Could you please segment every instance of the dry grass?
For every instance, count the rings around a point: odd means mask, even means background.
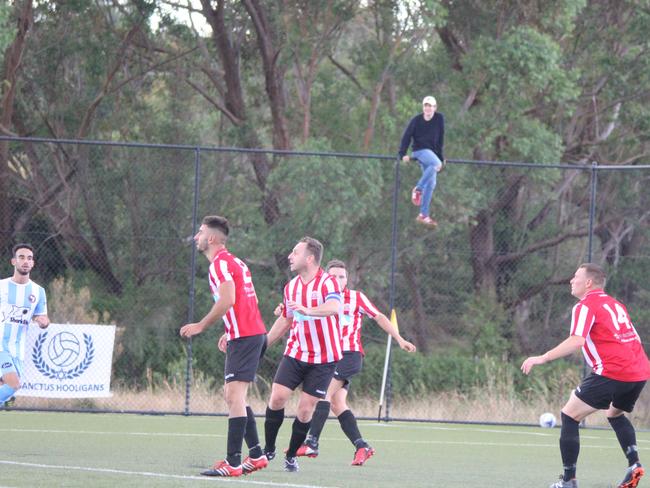
[[[550,395],[547,399],[540,396],[522,400],[506,389],[487,387],[463,394],[456,392],[433,393],[425,397],[393,399],[390,406],[390,418],[456,421],[519,423],[537,423],[540,413],[553,412],[559,417],[560,410],[568,395]],[[138,391],[115,389],[111,398],[85,399],[50,399],[18,397],[16,407],[47,409],[70,409],[116,411],[165,412],[185,412],[185,391],[181,388],[165,387]],[[225,413],[227,409],[221,391],[214,391],[198,383],[191,390],[190,412],[194,414],[206,414]],[[349,402],[356,416],[374,418],[378,415],[378,398],[356,397]],[[642,395],[633,414],[633,421],[639,428],[650,428],[650,391],[646,390]],[[258,414],[264,412],[267,399],[254,390],[249,396],[250,404]],[[608,426],[604,414],[598,413],[589,418],[588,425]],[[298,395],[294,395],[286,410],[289,415],[295,411]]]

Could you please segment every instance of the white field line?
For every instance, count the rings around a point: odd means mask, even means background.
[[[228,478],[182,475],[148,472],[133,471],[103,468],[84,467],[80,466],[56,465],[32,463],[10,461],[6,460],[0,460],[0,464],[26,467],[33,468],[71,470],[100,473],[125,475],[149,477],[167,479],[190,480],[197,480],[210,482],[239,483],[250,485],[281,487],[292,488],[337,488],[330,486],[295,484],[289,483],[269,482]]]
[[[547,432],[523,431],[519,431],[490,428],[446,427],[434,425],[409,424],[401,423],[374,423],[366,423],[365,426],[372,427],[387,427],[402,428],[418,430],[429,430],[448,431],[469,432],[496,433],[510,435],[518,435],[531,436],[559,438],[559,429],[543,429]],[[581,431],[580,436],[581,439],[603,439],[603,436],[594,436],[588,435]],[[637,444],[642,443],[650,443],[650,440],[637,439]],[[609,431],[605,429],[600,432],[606,433],[608,432],[613,433],[613,431]]]
[[[0,429],[0,432],[29,433],[47,434],[96,435],[106,435],[166,437],[191,437],[225,438],[226,436],[218,434],[174,433],[162,433],[101,431],[33,429]],[[532,448],[550,447],[557,448],[557,443],[550,444],[530,443],[502,442],[438,440],[432,439],[426,440],[404,439],[373,439],[371,443],[376,444],[390,443],[395,444],[442,445],[494,446]],[[479,429],[476,430],[445,428],[437,430],[456,430],[468,432],[474,431],[509,434],[519,434],[539,436],[559,437],[559,433],[551,434],[518,432],[514,431]],[[616,449],[621,449],[616,442],[608,445],[597,445],[581,444],[583,448]],[[322,441],[347,441],[347,438],[339,437],[322,437]],[[603,441],[603,437],[581,435],[581,439],[587,439]],[[640,447],[639,450],[650,450],[650,447]]]

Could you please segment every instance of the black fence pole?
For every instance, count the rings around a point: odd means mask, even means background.
[[[191,239],[196,235],[197,229],[200,174],[200,148],[196,147],[194,153],[194,169],[195,173],[194,184],[194,197],[192,215],[192,234]],[[195,290],[196,260],[197,247],[192,244],[190,274],[190,284],[188,308],[188,322],[192,322],[194,318]],[[186,347],[187,354],[186,375],[185,408],[184,415],[190,415],[191,384],[192,380],[192,362],[193,358],[192,347],[192,339],[189,337]]]
[[[598,171],[598,166],[596,162],[592,162],[590,177],[590,197],[589,220],[588,252],[587,261],[591,263],[593,256],[593,239],[594,227],[596,204],[597,179]]]
[[[588,238],[587,262],[592,262],[593,256],[593,239],[596,204],[597,181],[598,167],[597,162],[592,162],[590,173],[590,198],[589,215]],[[583,378],[587,376],[589,369],[587,363],[583,360],[582,374]],[[580,426],[585,427],[586,425],[586,418],[582,420]]]

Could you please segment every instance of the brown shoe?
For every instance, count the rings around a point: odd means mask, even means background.
[[[438,225],[436,221],[432,219],[431,218],[431,217],[420,214],[419,214],[416,219],[417,222],[422,224],[428,227],[434,228]]]

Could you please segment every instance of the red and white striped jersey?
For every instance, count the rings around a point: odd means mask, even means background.
[[[586,296],[575,305],[572,312],[571,335],[581,336],[587,339],[582,349],[587,362],[592,368],[594,373],[614,380],[630,382],[647,380],[650,376],[650,365],[639,336],[631,321],[624,305],[605,293],[602,289],[590,291]]]
[[[340,301],[341,299],[338,281],[320,268],[315,277],[309,283],[304,283],[299,275],[295,277],[284,287],[284,305],[283,316],[293,319],[284,355],[311,364],[321,364],[334,362],[340,360],[342,356],[338,314],[326,317],[317,317],[307,316],[291,310],[288,306],[288,301],[294,301],[306,307],[316,307],[333,298]]]
[[[259,311],[257,298],[250,271],[245,263],[225,249],[221,249],[215,257],[209,268],[209,282],[215,303],[219,298],[218,289],[221,284],[228,281],[234,282],[235,290],[235,303],[223,316],[225,332],[229,341],[237,338],[262,334],[266,334],[266,329]]]
[[[342,349],[344,352],[351,351],[358,351],[364,354],[361,338],[361,327],[364,314],[372,318],[376,317],[380,312],[363,292],[346,288],[343,293],[343,308],[339,319],[340,323]]]

